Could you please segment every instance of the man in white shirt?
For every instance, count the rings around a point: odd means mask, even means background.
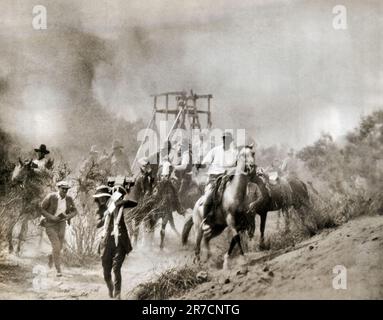
[[[238,152],[237,148],[233,144],[233,138],[230,132],[225,132],[222,137],[223,143],[220,145],[210,150],[204,158],[202,162],[202,166],[209,166],[208,172],[208,176],[207,186],[214,182],[218,176],[227,173],[229,174],[234,172],[236,165],[238,156]]]
[[[234,174],[236,166],[239,153],[237,149],[233,144],[233,138],[230,132],[225,132],[222,137],[224,143],[210,150],[203,160],[201,166],[202,167],[209,165],[208,174],[208,180],[205,190],[204,212],[203,216],[206,217],[212,208],[213,202],[213,191],[212,187],[214,183],[218,177],[224,174]]]

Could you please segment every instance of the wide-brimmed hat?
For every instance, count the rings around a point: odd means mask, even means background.
[[[63,180],[64,181],[60,181],[56,183],[56,187],[60,188],[69,189],[71,188],[68,182]]]
[[[112,188],[112,193],[117,191],[121,193],[124,201],[124,208],[131,208],[137,206],[137,199],[136,201],[134,192],[133,194],[128,193],[128,192],[124,187],[120,185],[117,185]]]
[[[149,164],[150,164],[149,159],[147,157],[143,157],[141,158],[137,161],[140,167],[143,167]]]
[[[47,150],[47,148],[45,144],[41,144],[39,148],[38,149],[34,149],[35,152],[40,152],[45,154],[49,154],[50,152],[51,151]]]
[[[101,185],[96,188],[96,193],[91,197],[96,198],[105,197],[109,197],[111,196],[110,191],[111,193],[111,189],[110,187],[105,185]]]

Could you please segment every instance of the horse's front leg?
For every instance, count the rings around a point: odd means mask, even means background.
[[[155,227],[155,220],[153,216],[149,215],[144,219],[145,232],[145,236],[144,241],[145,239],[145,244],[149,246],[150,248],[153,244]]]
[[[194,260],[195,262],[200,261],[201,242],[202,241],[203,233],[202,225],[200,224],[196,226],[195,239],[195,256]]]
[[[286,233],[289,232],[290,228],[289,210],[288,208],[284,210],[283,211],[285,226],[285,231]]]
[[[264,239],[264,234],[266,223],[267,216],[267,212],[262,212],[260,215],[261,219],[260,224],[260,242],[259,246],[260,250],[263,250],[265,248]]]
[[[162,223],[161,222],[160,238],[161,236],[160,245],[160,246],[161,251],[164,247],[165,232],[166,226],[169,220],[169,215],[167,215],[163,214]]]
[[[135,247],[137,246],[139,231],[139,224],[137,220],[137,218],[133,218],[131,224],[133,239],[133,246]]]
[[[22,222],[18,238],[18,242],[16,252],[19,255],[21,252],[21,248],[23,243],[24,241],[25,243],[28,230],[28,220],[29,222],[28,216],[29,215],[25,214],[21,217]]]
[[[170,213],[168,216],[168,220],[172,229],[176,234],[178,237],[182,237],[181,236],[177,229],[176,228],[174,221],[173,213]]]
[[[10,227],[8,229],[6,237],[8,244],[8,249],[9,253],[13,253],[14,248],[13,245],[13,230],[16,224],[16,222],[14,223],[12,223]]]
[[[224,255],[223,269],[225,270],[229,270],[229,260],[231,257],[232,251],[234,250],[235,246],[238,242],[238,240],[239,234],[234,229],[234,235],[231,240],[228,252]]]
[[[206,250],[207,254],[207,262],[210,259],[211,255],[210,244],[210,240],[211,238],[207,235],[203,235],[204,246]]]

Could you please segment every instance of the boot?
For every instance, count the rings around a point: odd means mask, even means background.
[[[118,291],[117,290],[114,294],[114,299],[117,300],[121,300],[121,293]]]
[[[113,296],[113,289],[114,291],[113,284],[110,280],[109,282],[106,282],[108,290],[109,296],[111,298],[113,298],[114,294]]]

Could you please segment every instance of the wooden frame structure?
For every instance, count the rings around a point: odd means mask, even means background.
[[[152,94],[153,100],[153,111],[152,116],[146,130],[153,127],[158,128],[156,122],[160,115],[164,115],[166,119],[159,119],[169,121],[174,115],[174,119],[171,127],[168,133],[166,140],[171,140],[172,133],[177,129],[184,129],[188,131],[191,138],[191,131],[194,129],[202,130],[200,115],[206,115],[206,128],[210,130],[212,126],[211,107],[211,99],[214,97],[210,94],[199,95],[190,90],[190,92],[182,91],[168,92],[157,94]],[[137,157],[144,143],[142,142],[136,154],[136,156],[132,164],[132,171],[137,163]],[[204,99],[206,103],[205,109],[202,107],[201,103]],[[161,107],[160,103],[161,98],[165,100]],[[147,135],[145,132],[145,138]]]
[[[171,130],[179,128],[188,130],[197,129],[202,129],[200,115],[206,115],[206,128],[210,129],[212,125],[211,108],[211,99],[214,97],[210,94],[199,95],[195,94],[191,89],[190,94],[184,91],[168,92],[150,95],[153,97],[153,106],[154,122],[159,115],[164,115],[166,121],[171,120],[170,117],[174,115],[174,123]],[[204,109],[200,102],[201,100],[206,100],[206,105]],[[161,106],[159,102],[160,98],[164,98],[164,104]],[[174,100],[173,104],[171,100]]]

